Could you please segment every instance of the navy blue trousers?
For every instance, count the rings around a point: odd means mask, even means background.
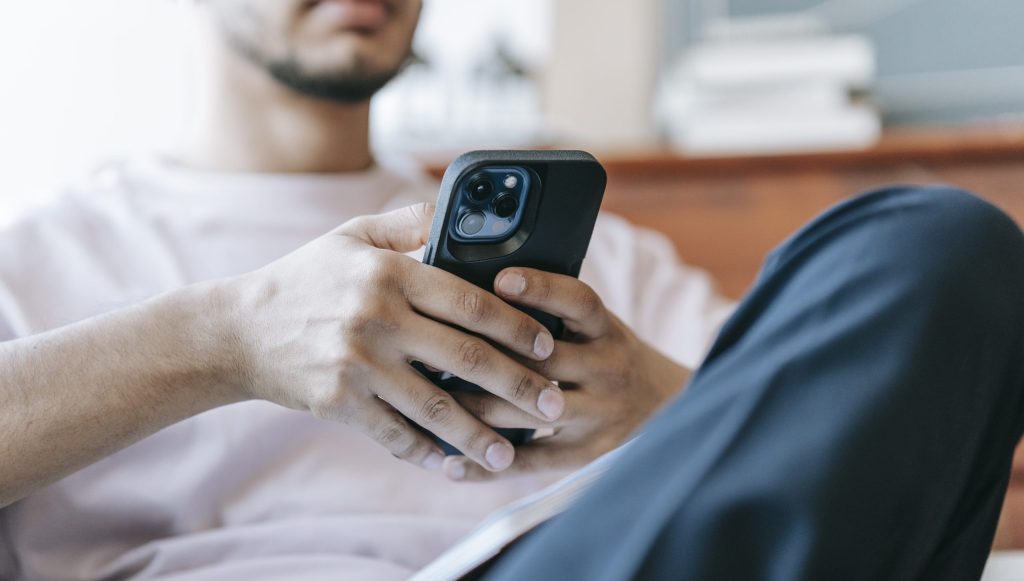
[[[803,228],[770,255],[756,285],[726,326],[686,390],[642,429],[643,437],[574,507],[524,539],[496,564],[488,579],[647,580],[937,580],[978,578],[986,561],[1009,477],[1012,453],[1024,427],[1024,237],[1013,221],[989,204],[952,188],[888,188],[844,202]]]

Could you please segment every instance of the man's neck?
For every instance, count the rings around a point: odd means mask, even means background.
[[[369,144],[369,103],[340,104],[303,96],[279,84],[263,71],[256,68],[223,46],[213,46],[208,52],[209,58],[205,60],[199,99],[194,108],[194,122],[183,143],[174,156],[187,166],[202,170],[263,173],[343,173],[367,169],[374,163]]]

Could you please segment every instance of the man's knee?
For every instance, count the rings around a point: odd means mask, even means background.
[[[871,211],[878,224],[867,227],[866,237],[878,236],[870,247],[884,254],[881,259],[886,271],[896,280],[911,285],[920,300],[971,313],[987,320],[1004,317],[1020,321],[1024,314],[1024,243],[1024,237],[1019,226],[1006,214],[988,202],[966,191],[950,187],[897,187],[865,194],[865,202],[876,205]]]
[[[775,251],[766,263],[766,272],[771,274],[786,266],[797,268],[814,281],[828,280],[823,292],[838,292],[839,288],[872,288],[877,294],[894,293],[915,304],[943,309],[956,304],[958,310],[975,314],[986,320],[996,316],[1024,318],[1024,301],[1018,300],[1024,291],[1024,235],[1014,221],[996,207],[966,191],[946,186],[900,186],[876,190],[851,199],[827,211]]]
[[[1024,269],[1024,235],[1017,224],[1001,210],[967,191],[951,187],[931,186],[932,187],[892,188],[867,194],[866,197],[878,196],[883,220],[892,222],[879,230],[888,252],[902,258],[906,264],[926,266],[926,269],[912,269],[926,276],[953,277],[958,279],[970,275],[983,276]]]
[[[931,186],[895,190],[895,197],[907,197],[911,205],[921,207],[923,211],[920,217],[933,227],[930,232],[935,237],[931,241],[938,247],[954,254],[984,251],[1021,252],[1024,248],[1024,238],[1018,225],[1000,209],[968,191],[948,186]]]
[[[861,261],[882,262],[905,273],[929,276],[960,275],[990,264],[998,264],[1002,269],[1024,269],[1024,235],[1017,224],[999,209],[967,191],[947,186],[893,186],[862,194],[834,207],[819,217],[772,253],[769,262],[782,262],[809,249],[821,249],[823,243],[830,248],[856,248],[860,253],[854,256]],[[852,252],[842,252],[844,259],[851,259]]]

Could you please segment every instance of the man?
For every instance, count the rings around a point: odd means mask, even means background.
[[[567,318],[580,346],[554,342],[542,327],[498,299],[395,252],[417,251],[430,218],[423,204],[379,217],[352,219],[435,199],[436,183],[375,164],[367,139],[369,99],[407,59],[420,2],[217,0],[200,5],[208,42],[203,99],[190,137],[177,152],[111,166],[49,208],[6,231],[0,244],[0,338],[25,337],[2,345],[0,507],[0,578],[88,578],[197,571],[221,578],[270,566],[270,578],[328,571],[333,575],[373,578],[404,577],[436,556],[490,512],[613,447],[681,387],[731,306],[715,296],[705,275],[678,265],[667,242],[609,216],[601,219],[583,275],[610,308],[638,331],[643,341],[607,311],[588,286],[555,278],[534,283],[556,286],[545,307]],[[519,407],[477,398],[454,402],[418,377],[405,363],[412,358],[460,373]],[[465,407],[496,422],[537,422],[557,435],[516,451]],[[477,332],[529,360],[550,360],[544,375],[439,321]],[[415,422],[457,445],[470,459],[443,459]],[[564,394],[550,380],[573,381],[580,389]],[[501,476],[500,482],[453,485],[452,480],[479,481]]]
[[[701,323],[720,308],[692,272],[666,268],[664,245],[608,219],[600,226],[585,283],[526,269],[508,269],[494,281],[500,298],[561,315],[574,334],[559,342],[501,301],[399,254],[422,244],[430,211],[424,206],[358,218],[264,268],[259,266],[310,236],[305,227],[416,201],[371,199],[391,178],[356,179],[235,175],[227,172],[357,170],[372,164],[365,146],[365,100],[402,58],[415,22],[415,3],[332,2],[294,3],[224,0],[207,5],[224,32],[215,56],[222,88],[209,99],[208,124],[174,165],[118,169],[100,192],[77,198],[10,231],[2,245],[3,319],[15,336],[34,333],[173,288],[145,302],[50,332],[2,344],[2,504],[4,577],[81,578],[172,575],[176,578],[402,578],[445,548],[487,510],[540,485],[537,473],[572,467],[619,442],[664,402],[674,398],[625,457],[579,504],[523,541],[492,572],[499,579],[961,579],[977,577],[984,562],[1024,416],[1024,235],[1006,216],[970,195],[944,188],[882,190],[840,205],[808,226],[772,254],[755,289],[728,323],[682,397],[674,397],[689,372],[633,334],[600,300],[685,364],[703,352]],[[495,394],[453,402],[408,372],[411,358],[463,374]],[[512,451],[487,425],[557,429],[553,437]],[[468,457],[444,459],[395,410],[459,445]],[[308,410],[341,424],[315,420],[252,398]],[[459,330],[476,332],[515,354],[509,358]],[[131,442],[206,409],[136,444]],[[580,386],[564,392],[549,380]]]

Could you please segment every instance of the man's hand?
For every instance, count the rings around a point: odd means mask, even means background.
[[[562,318],[567,330],[565,340],[557,342],[552,356],[543,361],[524,362],[564,388],[565,408],[561,418],[553,422],[540,421],[502,400],[488,394],[456,394],[457,399],[464,407],[491,426],[506,428],[554,428],[554,434],[518,448],[513,465],[500,473],[487,472],[460,456],[447,458],[444,465],[445,475],[454,480],[476,481],[524,474],[577,468],[619,445],[630,434],[682,388],[690,372],[643,342],[615,316],[606,309],[598,296],[590,287],[574,278],[525,268],[505,269],[495,278],[496,293],[511,302],[535,308]]]
[[[560,417],[565,403],[561,390],[540,374],[501,352],[484,338],[528,361],[539,362],[551,356],[555,341],[542,325],[492,294],[454,276],[401,254],[420,248],[426,239],[434,208],[425,204],[382,215],[358,218],[259,271],[232,280],[230,296],[236,299],[235,320],[240,355],[236,358],[245,396],[267,399],[295,409],[310,409],[316,416],[344,422],[364,432],[400,458],[430,468],[441,467],[443,456],[437,446],[408,420],[422,426],[463,451],[481,471],[507,469],[516,453],[510,443],[458,404],[454,398],[422,377],[408,364],[412,360],[452,372],[483,387],[534,425],[546,426]]]

